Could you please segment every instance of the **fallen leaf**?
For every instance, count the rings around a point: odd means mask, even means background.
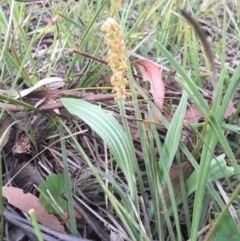
[[[162,70],[152,61],[145,59],[143,60],[139,60],[132,62],[138,66],[142,74],[143,80],[145,81],[149,81],[151,85],[150,92],[152,94],[153,98],[155,104],[159,110],[162,110],[164,101],[165,93],[164,83],[162,79]]]
[[[224,116],[225,118],[229,118],[236,110],[234,106],[234,103],[230,100],[228,104],[228,106]]]
[[[184,120],[185,121],[191,124],[197,123],[199,120],[199,119],[203,117],[203,116],[196,106],[194,106],[192,107],[187,109],[185,113]]]
[[[123,236],[123,234],[122,236],[120,232],[116,232],[111,230],[110,235],[110,241],[124,241],[125,240]]]
[[[14,145],[12,149],[13,154],[20,153],[18,154],[25,153],[29,153],[27,154],[31,153],[31,152],[30,148],[31,150],[30,140],[29,138],[24,131],[19,131],[17,134],[16,140]]]
[[[61,221],[62,226],[64,224],[70,219],[69,210],[67,207],[65,211],[65,216],[62,222]],[[82,218],[79,212],[74,209],[74,215],[76,219],[76,220],[79,222],[77,223],[82,222]]]
[[[47,90],[55,90],[63,87],[65,84],[63,80],[63,78],[61,81],[61,79],[58,81],[59,80],[51,82],[50,83],[45,85]]]
[[[55,83],[56,85],[56,82],[60,82],[64,83],[64,79],[57,77],[48,77],[50,78],[45,78],[39,81],[33,86],[29,88],[22,90],[19,95],[18,95],[14,98],[17,99],[21,97],[23,97],[29,94],[40,87],[44,85],[47,85]]]
[[[47,97],[46,100],[47,104],[53,104],[57,103],[53,98],[49,97]],[[53,110],[56,114],[60,115],[59,109],[57,108],[53,109]]]
[[[178,166],[176,165],[174,166],[172,166],[169,172],[169,175],[171,180],[174,193],[175,197],[180,193],[181,189],[180,181],[179,176]],[[183,176],[184,181],[188,178],[189,174],[190,162],[188,161],[186,161],[182,163],[181,164]],[[170,197],[167,185],[165,185],[165,186],[163,189],[163,195],[164,193],[165,201],[168,208],[171,204],[171,202]]]
[[[190,124],[198,123],[199,119],[203,117],[202,113],[200,112],[196,106],[192,106],[192,107],[187,109],[185,113],[184,120],[185,121],[189,123]],[[170,113],[166,112],[165,111],[164,116],[169,123],[170,123],[172,119],[172,115]]]
[[[26,213],[31,209],[34,209],[38,221],[45,226],[60,232],[62,233],[66,233],[63,226],[61,224],[55,216],[50,214],[46,213],[42,205],[38,202],[38,198],[30,193],[24,194],[22,189],[21,189],[14,187],[3,187],[3,196],[7,199],[10,204],[17,208]]]
[[[13,177],[13,181],[15,186],[22,189],[24,193],[32,192],[34,188],[34,184],[35,185],[39,186],[44,180],[43,179],[36,168],[29,163],[25,162],[24,162],[17,164],[17,165],[13,170],[11,173],[11,177]]]
[[[202,113],[200,111],[196,106],[192,106],[192,107],[187,109],[184,117],[184,121],[188,122],[189,124],[193,124],[198,123],[199,119],[203,117]],[[230,101],[228,105],[227,109],[224,116],[225,118],[229,118],[236,110],[232,101]],[[164,116],[169,123],[170,123],[172,119],[172,115],[165,111]]]

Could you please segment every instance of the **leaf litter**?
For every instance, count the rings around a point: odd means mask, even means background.
[[[12,166],[10,171],[15,177],[12,183],[19,188],[5,187],[4,192],[10,204],[25,212],[33,205],[36,211],[40,217],[39,221],[43,219],[42,223],[47,226],[53,219],[58,230],[65,232],[57,219],[53,218],[53,215],[47,216],[45,211],[40,206],[36,197],[30,193],[24,194],[23,190],[31,193],[34,184],[38,185],[47,177],[49,172],[54,173],[54,172],[61,173],[63,170],[60,156],[62,155],[58,144],[59,136],[52,124],[49,123],[47,118],[53,119],[57,116],[62,117],[66,122],[70,126],[74,129],[87,131],[87,133],[77,135],[78,143],[91,143],[84,146],[85,152],[89,154],[90,158],[96,167],[105,169],[105,164],[101,158],[97,158],[94,153],[94,145],[97,146],[97,156],[101,157],[105,154],[104,145],[97,135],[90,130],[88,126],[76,119],[63,109],[60,98],[66,96],[86,99],[86,100],[99,103],[105,107],[115,105],[114,95],[108,92],[92,91],[87,91],[84,93],[71,89],[65,89],[63,85],[64,81],[64,77],[67,70],[61,62],[67,59],[62,59],[54,67],[53,72],[53,76],[46,78],[41,72],[39,80],[36,84],[29,88],[24,87],[14,90],[10,97],[9,90],[1,90],[3,95],[16,99],[22,100],[32,106],[36,106],[37,103],[42,102],[36,107],[41,111],[40,118],[40,123],[34,121],[37,117],[35,114],[30,116],[30,110],[26,107],[23,112],[19,111],[19,105],[11,99],[9,102],[3,101],[1,107],[11,112],[11,118],[8,114],[2,121],[1,136],[10,125],[13,120],[19,120],[28,119],[33,124],[35,131],[29,130],[29,132],[24,131],[28,128],[26,120],[18,130],[8,130],[0,148],[9,155],[5,161],[14,159],[15,164],[15,171]],[[81,155],[74,150],[72,146],[68,142],[67,149],[71,150],[68,155],[69,169],[74,181],[78,180],[82,189],[76,192],[86,203],[93,206],[101,213],[98,207],[104,203],[103,194],[92,174],[88,171],[85,163]],[[142,77],[135,77],[136,81],[142,80],[150,82],[150,89],[149,94],[152,98],[156,106],[164,115],[168,122],[171,122],[172,116],[166,109],[168,104],[166,100],[166,95],[174,96],[169,90],[171,86],[167,86],[167,82],[163,77],[167,75],[153,60],[143,59],[132,62],[139,67]],[[53,35],[47,34],[38,42],[38,46],[34,45],[34,58],[43,57],[43,61],[38,62],[37,68],[41,69],[46,66],[49,60],[47,54],[43,56],[44,48],[44,44],[51,45],[53,41]],[[197,124],[203,116],[195,106],[191,105],[186,111],[184,119],[188,124]],[[170,170],[169,174],[172,182],[175,196],[180,192],[178,168],[174,165]],[[225,118],[230,118],[236,110],[233,102],[230,102],[225,114]],[[189,162],[182,163],[182,169],[184,180],[188,177],[189,167]],[[40,152],[43,151],[42,155],[37,156],[33,141],[28,135],[32,132]],[[137,130],[135,118],[129,118],[128,122],[133,130]],[[130,103],[126,109],[128,116],[134,117],[133,107]],[[138,157],[142,157],[142,151],[140,146],[136,140],[135,147]],[[47,26],[52,16],[48,16],[42,19],[42,27]],[[168,189],[164,187],[164,194],[168,207],[170,204]],[[122,237],[120,233],[111,232],[111,236],[112,240]],[[147,107],[146,103],[143,100],[140,104],[143,114]],[[176,89],[175,94],[181,95],[181,89]],[[11,132],[17,133],[16,139],[11,136]],[[164,137],[165,128],[159,128],[163,135]],[[32,165],[26,165],[27,161],[32,160]],[[69,54],[69,58],[73,58],[73,53]],[[77,75],[78,71],[77,66],[74,70]],[[156,153],[156,161],[160,157]],[[132,136],[135,137],[137,133],[133,132]],[[31,69],[29,64],[25,69]],[[177,99],[174,108],[179,103]],[[78,77],[73,80],[77,83]],[[52,148],[55,152],[49,150],[48,148]],[[19,119],[19,113],[23,113]],[[24,169],[18,172],[24,165]],[[109,212],[110,218],[114,219]],[[114,110],[116,113],[118,116],[118,111]],[[73,124],[72,120],[78,124]],[[34,22],[33,27],[37,24]],[[14,68],[13,72],[17,73]],[[97,219],[96,223],[100,223]]]
[[[7,199],[10,204],[17,208],[26,213],[32,208],[35,210],[38,221],[45,225],[45,226],[50,227],[55,230],[65,233],[64,227],[61,224],[55,216],[47,213],[43,207],[39,202],[37,197],[34,195],[30,193],[24,193],[22,189],[14,187],[4,187],[3,190],[3,196]]]

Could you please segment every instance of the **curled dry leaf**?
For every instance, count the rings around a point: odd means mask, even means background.
[[[144,82],[145,81],[149,81],[151,85],[150,92],[152,94],[154,101],[155,104],[159,110],[162,110],[164,101],[165,92],[164,83],[162,79],[162,70],[152,61],[145,59],[144,60],[140,60],[134,61],[134,65],[135,63],[139,68],[142,74]]]
[[[38,201],[38,198],[30,193],[24,194],[22,189],[17,188],[13,187],[4,187],[3,190],[3,196],[7,199],[10,204],[17,208],[26,213],[31,209],[34,209],[37,217],[37,220],[42,224],[52,229],[60,232],[65,233],[64,227],[63,227],[55,216],[50,214],[46,213],[44,209]]]
[[[27,89],[22,90],[19,95],[16,96],[15,99],[19,99],[18,98],[26,96],[35,90],[44,85],[47,85],[52,84],[53,86],[54,82],[56,84],[57,82],[61,82],[62,84],[64,83],[64,79],[57,77],[48,77],[50,78],[46,78],[39,81],[33,86]]]
[[[35,167],[28,163],[24,162],[22,162],[15,167],[11,173],[12,178],[13,176],[13,181],[16,186],[22,189],[23,189],[24,193],[32,192],[33,188],[34,188],[34,184],[38,186],[44,181]]]
[[[66,83],[62,80],[64,79],[59,79],[59,81],[57,80],[58,81],[54,81],[50,83],[45,85],[47,90],[54,90],[62,88],[65,84]]]
[[[27,136],[25,132],[21,131],[17,133],[17,135],[15,143],[12,149],[13,154],[17,154],[16,153],[20,154],[25,153],[29,153],[27,154],[31,153],[30,147],[31,149],[30,140],[28,136]]]

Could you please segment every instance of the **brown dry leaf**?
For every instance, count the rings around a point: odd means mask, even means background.
[[[54,90],[62,88],[65,84],[64,80],[62,78],[62,81],[60,80],[61,81],[51,82],[50,83],[45,85],[47,90]]]
[[[229,101],[228,106],[224,116],[225,118],[229,118],[236,110],[234,106],[234,104],[230,99],[230,103]]]
[[[32,208],[35,211],[37,218],[38,221],[45,226],[60,232],[62,233],[66,233],[63,226],[62,226],[58,220],[54,215],[46,213],[44,209],[38,201],[38,198],[30,193],[24,194],[22,189],[17,188],[13,187],[4,187],[3,190],[3,196],[7,199],[10,204],[17,208],[26,213]]]
[[[26,96],[35,90],[44,85],[49,86],[51,83],[51,85],[55,84],[55,86],[57,82],[60,82],[64,84],[64,79],[57,77],[47,77],[49,78],[45,78],[39,81],[33,86],[29,88],[22,90],[19,95],[16,96],[15,99],[19,99],[18,98]]]
[[[65,216],[62,222],[61,223],[62,225],[66,223],[70,218],[69,211],[68,207],[65,211]],[[82,218],[82,217],[79,212],[74,209],[74,215],[76,219],[78,222],[79,223],[83,221]]]
[[[120,232],[116,232],[111,230],[110,233],[110,241],[124,241],[125,240],[123,236]]]
[[[47,99],[46,97],[46,102],[49,104],[55,104],[56,102],[53,98],[49,97]],[[59,109],[57,108],[55,109],[53,109],[56,114],[60,115]]]
[[[146,59],[144,60],[140,60],[134,61],[134,65],[135,63],[139,68],[142,74],[144,82],[145,81],[149,81],[151,85],[150,93],[152,94],[154,101],[155,104],[159,110],[162,110],[164,101],[165,93],[164,83],[162,79],[162,70],[152,61]]]
[[[187,109],[184,117],[184,121],[188,122],[189,124],[193,124],[198,122],[201,117],[202,119],[203,115],[202,114],[196,106],[194,106],[192,107]],[[224,116],[225,118],[229,118],[236,110],[232,101],[230,101],[228,105],[227,109]],[[164,112],[164,116],[168,122],[171,122],[173,116],[166,112],[165,114]]]
[[[20,153],[18,154],[27,153],[27,154],[31,153],[30,147],[31,149],[30,140],[29,138],[24,131],[19,131],[17,134],[16,140],[14,145],[12,149],[13,154]]]
[[[201,117],[203,117],[203,116],[196,106],[194,106],[192,107],[187,109],[185,113],[184,120],[185,121],[189,123],[189,124],[193,124],[198,122]],[[172,119],[172,115],[167,112],[166,113],[165,111],[164,116],[169,123],[170,123]]]
[[[198,122],[201,117],[203,117],[201,113],[196,106],[194,106],[192,107],[187,109],[184,117],[184,121],[188,122],[189,124],[193,124]]]
[[[177,165],[173,166],[172,166],[169,172],[170,177],[172,184],[173,189],[175,197],[180,193],[181,189],[179,176],[178,167]],[[188,161],[186,161],[181,164],[182,168],[182,170],[184,181],[188,178],[189,174],[190,162]],[[167,185],[165,185],[164,189],[163,187],[163,192],[165,199],[167,207],[169,207],[171,204],[171,202]]]
[[[31,192],[34,188],[34,184],[38,186],[44,181],[35,167],[30,164],[26,162],[22,162],[15,167],[11,173],[11,176],[14,177],[13,180],[14,184],[18,187],[22,189],[23,189],[24,193]]]
[[[0,150],[1,152],[3,148],[7,143],[9,139],[10,131],[10,127],[9,129],[10,123],[10,118],[8,114],[6,114],[2,120],[0,131],[0,137],[3,137],[4,132],[7,130],[7,133],[6,131],[3,141],[2,139],[2,143],[0,143]]]

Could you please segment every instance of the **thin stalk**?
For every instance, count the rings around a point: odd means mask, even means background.
[[[64,174],[66,187],[68,203],[68,207],[70,219],[71,229],[72,234],[76,236],[79,236],[76,226],[76,222],[74,212],[74,210],[73,201],[71,188],[70,181],[71,183],[70,176],[68,169],[67,155],[66,151],[66,147],[64,137],[63,128],[60,122],[59,123],[59,130],[61,141],[62,156],[63,162]]]
[[[1,216],[0,225],[0,236],[1,240],[3,240],[4,232],[4,223],[3,208],[3,196],[2,189],[3,185],[2,180],[2,156],[0,152],[0,218]]]

